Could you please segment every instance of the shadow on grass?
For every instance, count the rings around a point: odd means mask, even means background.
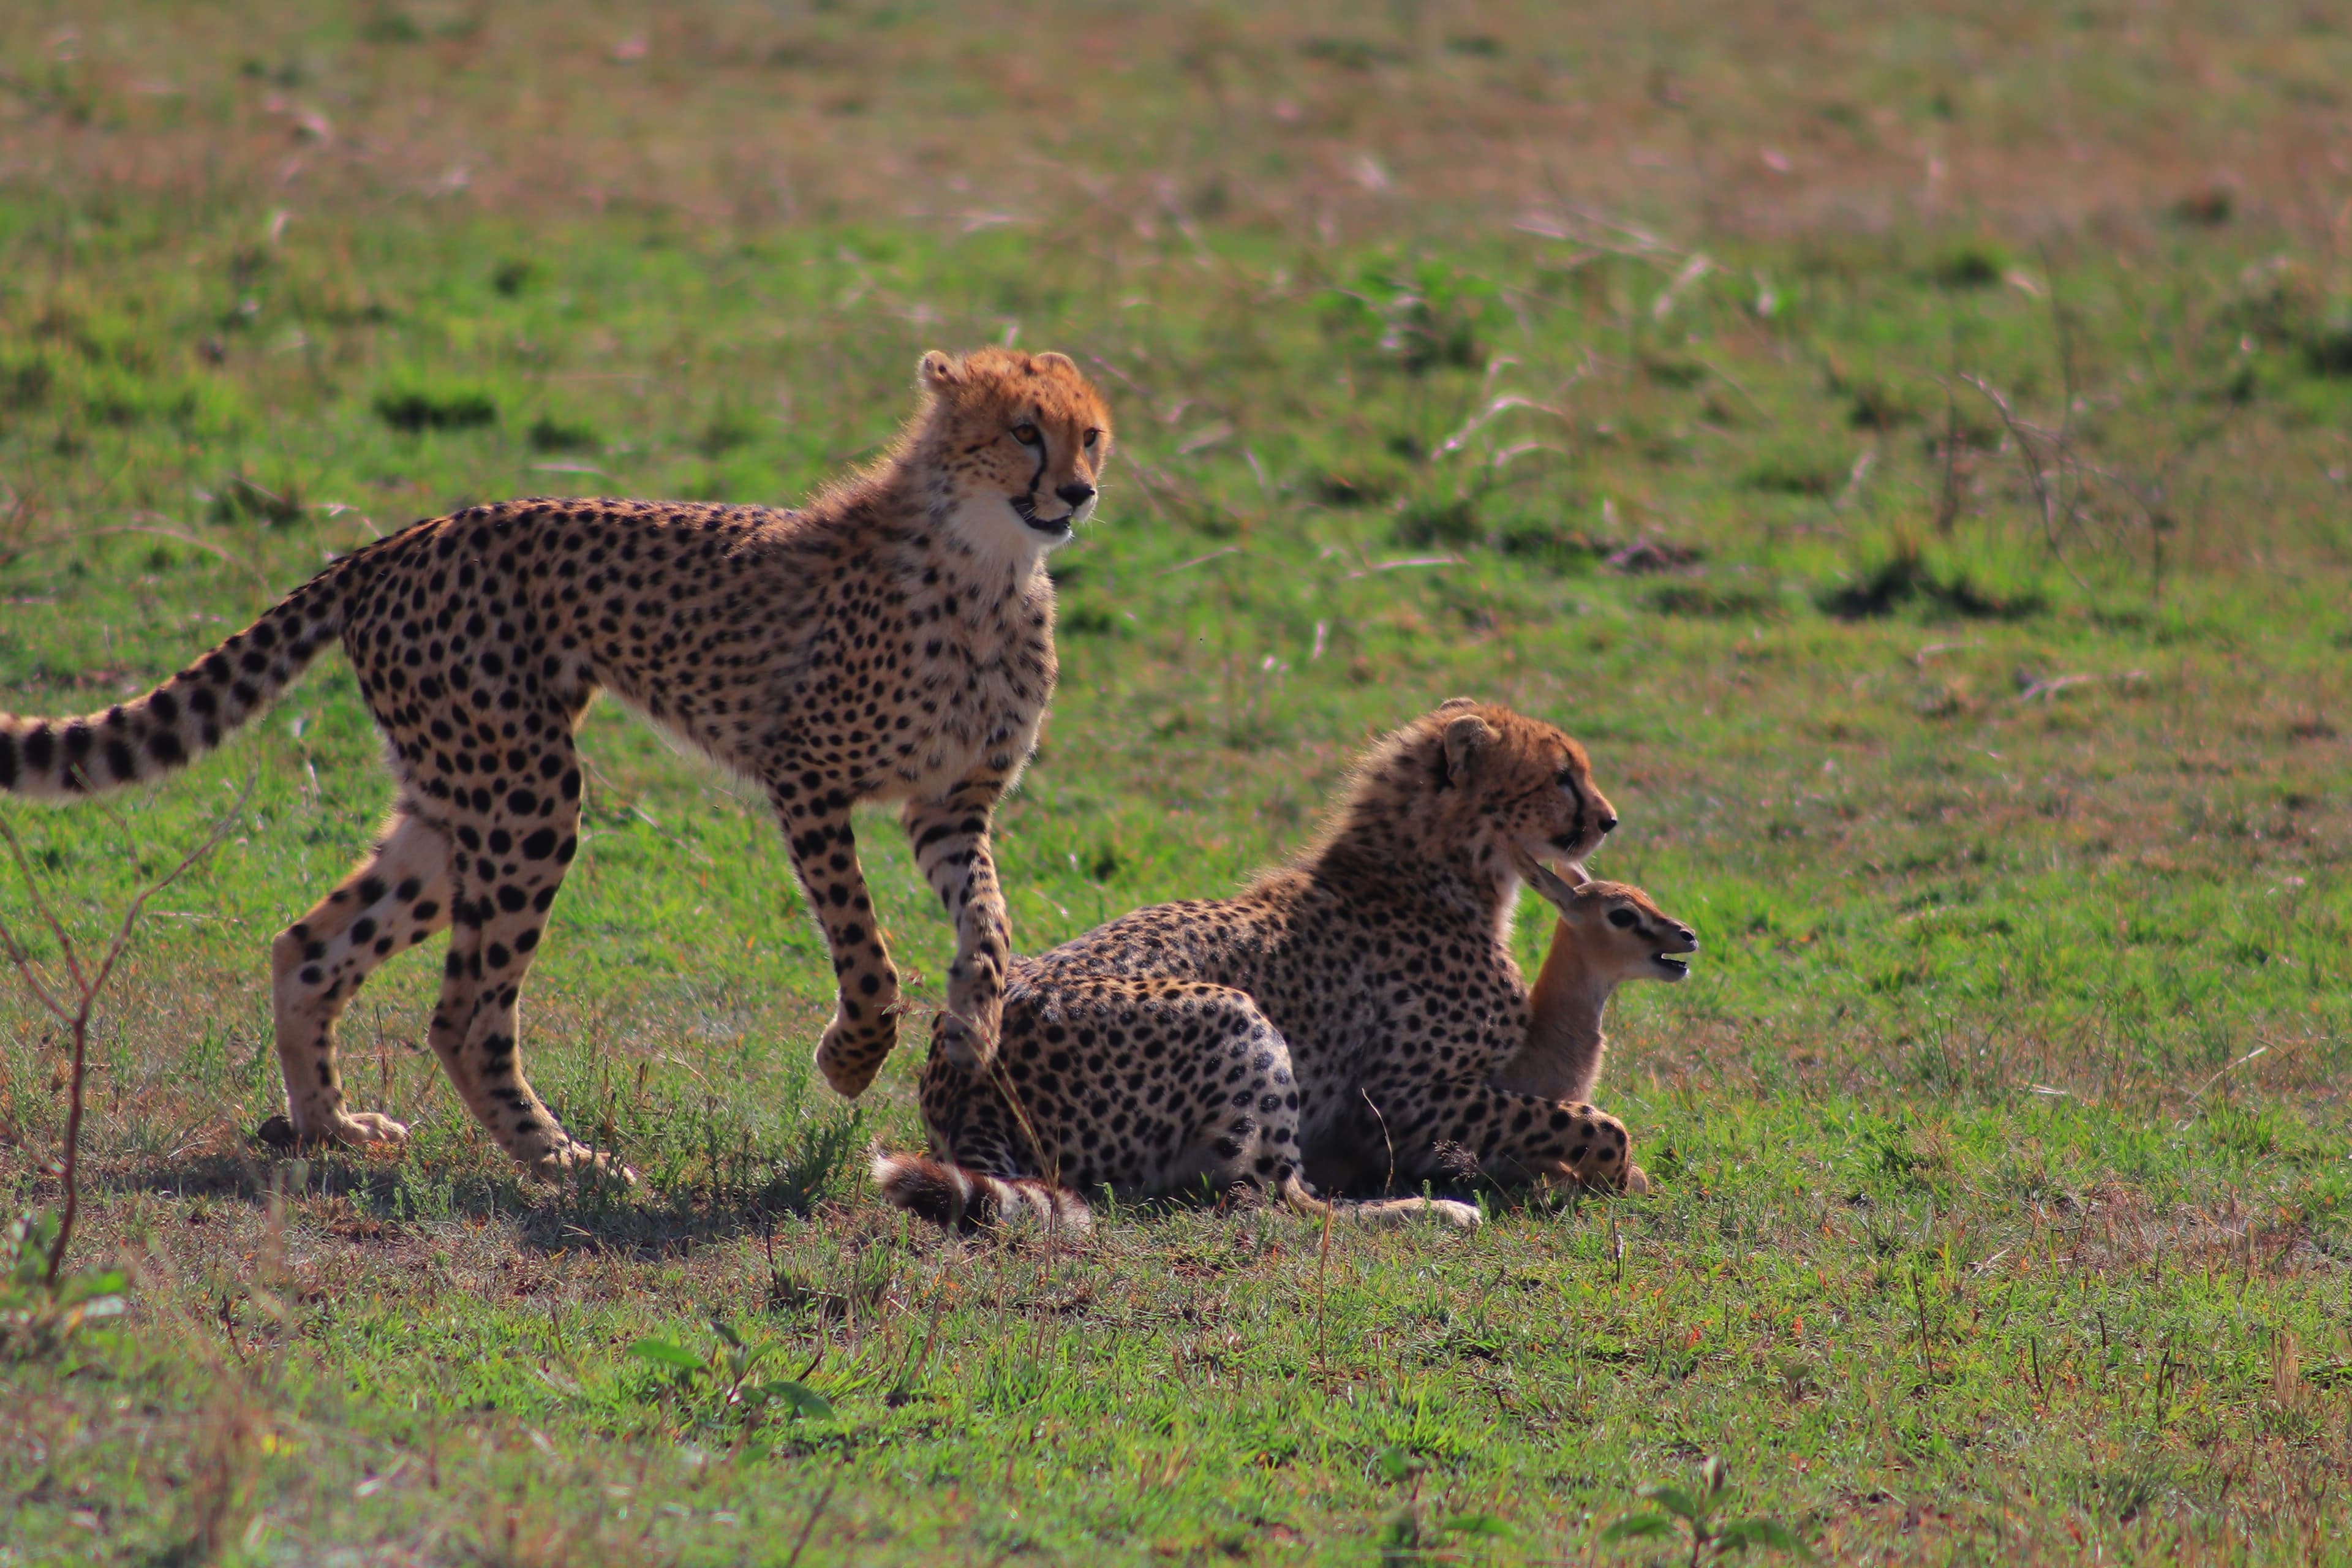
[[[419,1158],[371,1159],[340,1151],[282,1153],[265,1146],[163,1162],[125,1161],[85,1176],[87,1192],[208,1198],[266,1208],[275,1196],[295,1201],[328,1200],[326,1214],[307,1217],[344,1239],[368,1240],[451,1219],[506,1221],[528,1251],[619,1248],[645,1260],[659,1259],[717,1241],[762,1233],[782,1216],[807,1216],[822,1201],[846,1194],[855,1154],[865,1146],[864,1119],[854,1110],[813,1125],[793,1146],[777,1153],[752,1150],[722,1155],[710,1166],[632,1184],[616,1174],[589,1168],[543,1182],[510,1169],[455,1169]]]

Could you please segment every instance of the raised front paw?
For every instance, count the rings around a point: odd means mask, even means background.
[[[881,1065],[896,1043],[896,1015],[883,1012],[877,1018],[853,1021],[837,1013],[827,1027],[814,1055],[815,1064],[830,1086],[843,1097],[856,1099],[871,1084]]]

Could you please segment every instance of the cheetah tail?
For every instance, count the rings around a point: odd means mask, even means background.
[[[67,720],[0,715],[0,790],[34,797],[68,798],[148,780],[188,763],[272,700],[343,627],[349,555],[338,561],[239,632],[142,697],[98,712]]]
[[[919,1155],[892,1154],[876,1150],[871,1174],[886,1203],[950,1229],[990,1228],[1024,1215],[1034,1216],[1050,1227],[1082,1234],[1091,1229],[1091,1214],[1083,1198],[1071,1190],[1029,1177],[1000,1177]]]
[[[1328,1200],[1315,1195],[1295,1170],[1284,1178],[1280,1194],[1293,1209],[1317,1219],[1336,1218],[1356,1224],[1387,1227],[1426,1218],[1465,1229],[1475,1228],[1483,1218],[1475,1205],[1455,1200],[1412,1197],[1364,1200]]]

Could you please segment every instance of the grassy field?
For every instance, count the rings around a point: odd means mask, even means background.
[[[1598,869],[1643,884],[1705,942],[1690,981],[1622,994],[1601,1100],[1632,1126],[1656,1196],[1550,1208],[1493,1194],[1481,1232],[1365,1235],[1265,1212],[1117,1212],[1092,1239],[949,1241],[880,1210],[859,1173],[866,1142],[917,1145],[911,1051],[853,1109],[808,1071],[830,975],[762,804],[604,704],[589,720],[588,834],[532,978],[525,1051],[550,1103],[644,1173],[635,1191],[518,1181],[421,1050],[435,962],[388,967],[345,1025],[353,1099],[417,1127],[404,1159],[269,1159],[247,1137],[280,1100],[266,993],[268,940],[357,858],[389,798],[374,741],[339,658],[192,773],[111,808],[0,806],[75,931],[100,942],[134,890],[235,812],[217,854],[152,906],[95,1031],[77,1265],[125,1274],[127,1312],[0,1343],[0,1563],[1641,1562],[1688,1550],[1602,1532],[1721,1458],[1730,1516],[1776,1520],[1831,1561],[2352,1560],[2352,286],[2341,220],[2351,38],[2324,7],[1956,5],[1905,20],[1864,6],[671,7],[10,7],[0,45],[0,710],[82,712],[148,686],[343,549],[469,500],[583,491],[788,502],[888,437],[923,348],[1003,341],[1070,351],[1112,397],[1121,435],[1100,521],[1061,554],[1064,685],[999,843],[1018,944],[1034,951],[1148,900],[1217,893],[1300,843],[1363,740],[1456,692],[1507,700],[1580,735],[1624,821]],[[17,1211],[56,1205],[63,1044],[15,985],[0,993],[0,1188]],[[874,816],[863,849],[895,950],[928,1001],[953,943],[891,822]],[[21,885],[5,884],[0,920],[39,930]]]

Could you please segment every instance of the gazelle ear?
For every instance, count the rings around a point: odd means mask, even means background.
[[[1460,709],[1475,708],[1477,700],[1465,696],[1457,696],[1444,700],[1436,710],[1441,712]]]
[[[922,355],[918,365],[919,380],[923,385],[935,392],[943,392],[957,385],[961,380],[961,371],[955,361],[944,352],[933,350]]]
[[[1570,866],[1570,869],[1577,875],[1577,880],[1571,884],[1543,863],[1529,858],[1523,868],[1525,878],[1532,890],[1549,903],[1564,917],[1570,913],[1577,889],[1584,881],[1580,868]]]
[[[1570,861],[1563,863],[1563,869],[1569,886],[1579,889],[1586,886],[1592,880],[1585,867],[1580,863]]]
[[[1484,720],[1474,714],[1465,714],[1453,720],[1446,725],[1444,735],[1445,761],[1444,784],[1450,788],[1465,783],[1475,770],[1480,754],[1496,738],[1496,732]]]

